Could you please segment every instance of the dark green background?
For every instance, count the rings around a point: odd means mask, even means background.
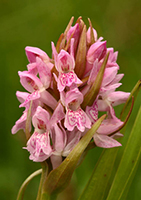
[[[16,200],[16,195],[21,184],[28,175],[40,167],[40,164],[28,160],[29,153],[21,148],[25,145],[24,135],[22,131],[13,136],[11,133],[11,129],[15,122],[22,115],[22,109],[18,109],[19,103],[15,95],[16,90],[25,91],[20,84],[17,72],[19,71],[26,70],[27,61],[24,50],[25,46],[35,46],[45,50],[50,57],[51,53],[51,41],[56,42],[60,35],[64,30],[72,15],[75,16],[75,21],[80,15],[88,26],[87,18],[90,18],[94,27],[97,31],[99,36],[103,36],[106,41],[107,39],[107,47],[114,47],[115,51],[119,51],[118,62],[120,66],[120,72],[125,74],[122,83],[121,90],[129,92],[141,77],[141,0],[95,0],[86,0],[88,1],[80,0],[59,0],[26,0],[22,1],[16,0],[0,0],[0,61],[1,65],[0,88],[1,95],[0,102],[1,107],[0,114],[0,134],[1,138],[0,151],[0,200]],[[89,153],[81,167],[78,168],[72,179],[74,186],[70,186],[71,192],[69,191],[67,199],[74,199],[73,195],[77,192],[80,193],[88,179],[97,160],[102,150],[103,149],[97,148]],[[141,168],[139,164],[138,169],[128,195],[128,200],[137,200],[141,199]],[[27,189],[25,197],[25,200],[35,199],[39,181],[39,177],[33,180]],[[141,95],[140,93],[135,104],[128,128],[125,134],[129,134],[140,104]],[[119,113],[120,106],[117,110],[117,113]],[[63,195],[59,198],[63,200]]]

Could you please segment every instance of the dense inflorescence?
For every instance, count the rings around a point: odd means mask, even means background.
[[[116,117],[113,107],[125,102],[129,96],[130,93],[115,90],[122,84],[118,82],[122,79],[124,74],[118,74],[119,66],[116,62],[118,53],[112,48],[107,48],[106,43],[101,36],[98,38],[96,30],[92,27],[90,19],[89,21],[90,27],[87,29],[80,16],[74,26],[72,26],[73,18],[70,21],[64,33],[61,34],[56,45],[56,47],[52,41],[52,59],[43,51],[36,47],[31,47],[27,46],[25,49],[29,63],[26,71],[18,72],[22,86],[28,91],[24,92],[17,91],[16,95],[21,104],[20,107],[25,107],[23,114],[13,127],[11,132],[14,134],[21,129],[25,131],[27,139],[27,147],[25,147],[30,153],[30,159],[36,162],[42,162],[50,157],[53,167],[56,168],[62,162],[62,158],[67,156],[74,146],[78,143],[81,138],[91,127],[97,120],[99,112],[106,112],[107,116],[93,136],[93,140],[96,146],[107,148],[115,147],[122,145],[115,139],[122,136],[122,135],[119,131],[123,124],[121,120]],[[34,131],[30,137],[29,131],[30,133],[33,125]]]

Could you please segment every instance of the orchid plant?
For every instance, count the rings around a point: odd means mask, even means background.
[[[25,50],[29,63],[26,71],[18,72],[22,86],[28,91],[24,92],[17,91],[16,95],[21,104],[19,107],[25,108],[21,117],[16,122],[12,129],[12,134],[23,128],[27,141],[25,149],[30,153],[29,159],[35,162],[41,162],[42,169],[35,172],[24,182],[19,191],[17,200],[23,199],[24,190],[29,181],[38,174],[42,173],[39,189],[37,196],[37,200],[56,199],[59,192],[63,191],[66,187],[75,169],[81,162],[90,149],[96,147],[100,147],[105,149],[93,173],[91,178],[79,199],[98,199],[96,200],[106,199],[111,200],[116,187],[121,187],[115,183],[121,175],[124,160],[122,160],[114,180],[110,187],[108,183],[117,153],[118,148],[112,148],[121,146],[120,138],[124,135],[120,131],[125,125],[131,113],[135,94],[137,93],[141,83],[139,81],[131,93],[116,90],[121,84],[120,82],[125,74],[118,74],[119,66],[117,63],[117,58],[118,52],[114,52],[114,48],[107,48],[106,43],[101,36],[99,38],[89,18],[89,27],[88,29],[80,16],[73,27],[72,25],[74,18],[72,17],[64,33],[61,34],[56,45],[52,41],[52,57],[50,58],[45,52],[38,48],[27,46]],[[128,144],[127,148],[132,147],[133,154],[136,158],[133,167],[135,168],[139,154],[139,145]],[[135,140],[137,144],[139,140],[139,128],[137,129],[138,124],[141,119],[141,112],[140,110],[131,138],[135,130],[138,136]],[[125,102],[120,118],[116,117],[114,107]],[[117,199],[120,199],[124,193],[117,192]],[[109,192],[105,199],[105,192],[107,188]],[[126,173],[125,183],[130,174]],[[107,178],[105,181],[103,173],[106,174]],[[125,150],[123,157],[127,159]],[[103,183],[107,187],[103,190]],[[104,160],[106,165],[101,166]],[[104,168],[102,173],[101,168]]]

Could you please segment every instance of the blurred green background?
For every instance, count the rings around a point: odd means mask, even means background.
[[[121,90],[129,92],[141,77],[141,0],[105,0],[86,0],[88,1],[80,0],[26,0],[22,1],[16,0],[0,0],[0,49],[1,71],[0,86],[1,96],[0,127],[1,131],[0,160],[0,200],[15,200],[19,187],[27,176],[35,170],[40,168],[40,164],[34,163],[28,159],[29,153],[21,148],[25,145],[25,139],[22,131],[15,135],[11,135],[11,129],[15,122],[22,115],[22,109],[18,109],[19,103],[15,95],[16,90],[25,91],[20,84],[17,72],[19,71],[26,70],[26,66],[28,62],[24,50],[25,46],[33,46],[38,47],[47,52],[50,57],[51,53],[51,41],[56,42],[60,35],[64,30],[72,15],[75,17],[75,21],[80,15],[88,26],[87,17],[91,19],[93,26],[97,31],[99,36],[103,36],[106,41],[107,39],[107,47],[114,47],[115,51],[119,51],[118,62],[120,68],[120,72],[125,74],[122,83]],[[76,171],[72,180],[72,184],[68,189],[70,195],[66,198],[72,200],[76,198],[76,192],[80,193],[88,180],[102,149],[96,148],[89,152],[84,162]],[[129,192],[127,199],[130,200],[137,200],[141,199],[141,166],[139,162],[139,166]],[[30,199],[35,199],[39,182],[39,177],[36,177],[28,186],[25,196],[25,200]],[[140,105],[141,94],[139,94],[138,98],[137,98],[126,134],[129,134]],[[64,199],[65,194],[61,194],[60,199]],[[118,114],[120,107],[116,109]]]

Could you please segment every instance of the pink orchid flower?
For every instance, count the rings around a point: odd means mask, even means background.
[[[51,129],[52,127],[56,127],[58,122],[64,118],[64,113],[61,104],[58,104],[58,105],[53,114],[50,120],[50,114],[46,111],[46,110],[39,106],[38,106],[34,115],[32,118],[32,122],[35,129],[34,132],[28,141],[26,149],[30,152],[30,159],[36,162],[41,162],[45,160],[49,157],[50,157],[53,151],[51,146],[50,143],[50,139]],[[56,129],[56,134],[58,134],[58,129]]]
[[[28,140],[26,149],[30,152],[30,159],[36,162],[41,162],[45,160],[51,155],[52,151],[51,145],[50,144],[49,131],[48,127],[49,119],[50,118],[49,114],[46,110],[39,106],[38,107],[32,119],[33,125],[35,129],[34,133],[32,135],[29,140]]]
[[[25,129],[27,117],[28,110],[30,106],[30,102],[28,103],[27,103],[24,111],[22,116],[18,119],[12,129],[12,134],[14,134],[21,129],[23,129],[25,132]],[[17,98],[21,103],[22,104],[18,107],[22,107],[22,105],[28,98],[30,94],[26,92],[22,92],[18,91],[16,93]],[[39,106],[37,105],[41,105],[42,107],[42,103],[38,101],[40,100],[36,99],[34,102],[33,100],[31,112],[31,116],[33,116],[35,112],[37,107]],[[31,130],[31,122],[30,124],[29,131]]]
[[[82,82],[77,76],[74,71],[75,63],[73,55],[74,54],[73,45],[73,40],[74,42],[73,38],[71,41],[70,54],[64,50],[61,50],[59,54],[58,54],[56,50],[53,42],[52,41],[52,46],[53,54],[55,61],[55,66],[58,72],[59,72],[59,76],[57,77],[54,73],[55,78],[57,82],[58,89],[60,92],[64,90],[66,86],[68,86],[70,87],[73,83],[78,84],[82,83]]]
[[[66,114],[65,118],[64,125],[69,131],[71,131],[73,130],[75,126],[82,132],[84,132],[85,128],[91,128],[91,122],[89,118],[85,112],[81,109],[80,105],[83,101],[83,94],[77,89],[79,88],[75,88],[69,91],[65,94],[65,97],[63,97],[63,93],[61,99],[66,108]]]
[[[40,101],[41,101],[47,105],[54,109],[57,104],[57,100],[56,102],[55,98],[45,89],[49,86],[50,82],[50,76],[49,79],[47,75],[45,79],[45,74],[49,72],[46,71],[44,69],[41,73],[40,71],[39,74],[41,77],[40,79],[36,76],[35,75],[30,73],[27,71],[20,72],[19,70],[20,81],[22,85],[25,89],[31,93],[25,101],[21,106],[23,106],[25,107],[27,103],[28,103],[32,100],[40,99]],[[41,68],[41,69],[43,68],[42,63],[41,64],[39,60],[39,65]]]
[[[99,60],[97,61],[99,61],[104,58],[104,57],[106,54],[107,50],[106,45],[106,41],[102,41],[102,42],[98,40],[98,41],[92,44],[89,49],[87,53],[86,60],[87,61],[86,64],[85,74],[87,74],[92,69],[94,61],[97,59]]]

